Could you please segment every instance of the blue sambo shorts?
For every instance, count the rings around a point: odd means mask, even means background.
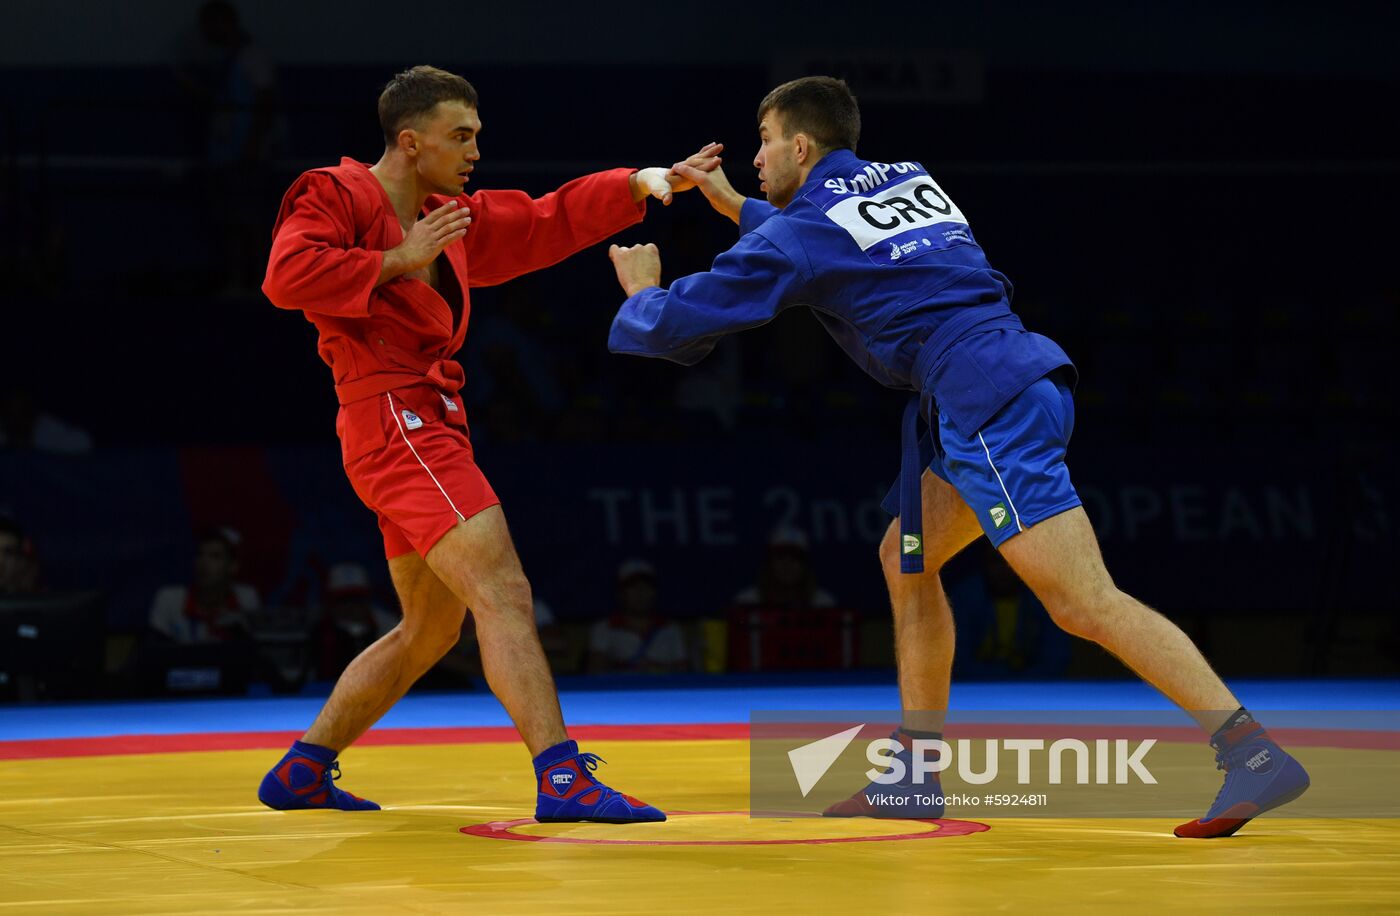
[[[1074,423],[1074,407],[1071,391],[1056,372],[1037,381],[1015,397],[970,438],[962,437],[945,416],[939,415],[936,439],[927,432],[919,442],[920,462],[953,487],[974,512],[988,538],[995,547],[1022,530],[1082,503],[1071,483],[1065,458]],[[899,483],[898,479],[881,504],[892,515],[899,515]]]

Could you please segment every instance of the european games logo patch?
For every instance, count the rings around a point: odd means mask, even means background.
[[[550,783],[557,795],[564,796],[575,781],[576,775],[572,770],[564,769],[560,769],[549,774]]]
[[[420,428],[423,424],[422,419],[408,409],[401,410],[406,429],[411,430]]]
[[[1004,503],[999,503],[991,508],[989,511],[990,516],[994,524],[995,528],[1000,529],[1008,522],[1009,516]]]

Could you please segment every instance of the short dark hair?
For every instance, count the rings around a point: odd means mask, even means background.
[[[438,103],[446,101],[460,101],[472,108],[478,107],[478,93],[465,78],[432,66],[420,65],[398,73],[387,83],[378,100],[378,116],[387,146],[394,145],[399,134],[411,120],[432,111]]]
[[[854,151],[859,140],[861,124],[856,98],[845,81],[825,76],[809,76],[787,82],[771,90],[759,105],[757,120],[760,124],[771,110],[781,113],[786,134],[805,133],[824,150],[847,149]]]

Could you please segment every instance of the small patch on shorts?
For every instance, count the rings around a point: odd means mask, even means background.
[[[1009,522],[1010,517],[1004,502],[995,505],[988,511],[996,529],[1001,529]]]

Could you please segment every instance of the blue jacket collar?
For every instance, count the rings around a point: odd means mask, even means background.
[[[803,196],[829,178],[835,176],[845,176],[856,170],[863,161],[858,158],[852,150],[840,149],[827,153],[815,164],[807,180],[800,188],[796,196]]]

